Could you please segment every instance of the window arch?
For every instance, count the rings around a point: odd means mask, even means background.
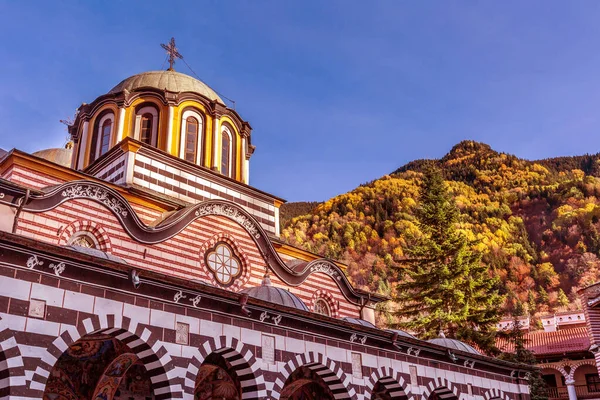
[[[180,144],[180,157],[187,161],[202,165],[203,161],[203,118],[196,110],[188,109],[183,112],[182,117],[181,135]]]
[[[313,310],[315,313],[327,316],[332,316],[331,309],[329,305],[329,304],[326,300],[322,298],[317,298],[314,304]]]
[[[136,110],[136,114],[134,138],[146,144],[157,147],[157,144],[159,115],[158,110],[152,105],[146,105],[148,104],[139,106]]]
[[[231,129],[226,125],[222,125],[221,130],[221,159],[220,170],[221,174],[234,178],[235,176],[235,137],[232,129]]]
[[[111,111],[98,116],[94,125],[94,130],[90,146],[89,163],[93,163],[98,158],[107,152],[110,148],[114,126],[114,115]]]
[[[68,241],[68,245],[83,247],[87,248],[100,249],[100,245],[97,239],[94,235],[89,232],[85,231],[81,231],[74,233]]]

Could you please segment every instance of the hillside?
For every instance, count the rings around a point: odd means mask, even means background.
[[[502,292],[508,297],[504,306],[507,311],[519,304],[534,315],[568,307],[578,308],[575,289],[600,279],[600,154],[530,161],[494,151],[489,145],[466,140],[455,146],[440,160],[418,160],[409,163],[390,174],[320,204],[311,204],[312,211],[306,213],[307,207],[288,205],[287,222],[282,232],[282,238],[290,243],[347,263],[349,277],[356,285],[389,295],[395,267],[402,264],[406,248],[420,233],[414,223],[415,202],[421,173],[426,165],[435,164],[440,167],[461,211],[461,230],[477,243],[476,248],[483,253],[483,260],[502,281]],[[293,214],[294,209],[300,210],[301,214]]]

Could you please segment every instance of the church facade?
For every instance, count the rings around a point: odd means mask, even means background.
[[[443,338],[423,342],[405,332],[380,329],[374,325],[375,307],[386,298],[353,287],[344,274],[345,265],[290,246],[279,240],[279,207],[284,200],[250,186],[250,160],[254,152],[251,126],[203,82],[172,70],[146,72],[126,79],[90,103],[81,105],[70,129],[72,147],[29,154],[13,149],[0,160],[0,398],[65,400],[92,399],[422,399],[529,400],[525,368],[481,355],[465,343]]]

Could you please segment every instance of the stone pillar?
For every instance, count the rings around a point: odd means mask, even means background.
[[[218,141],[219,135],[219,117],[216,113],[213,119],[213,152],[212,169],[216,171],[220,171],[218,160],[219,145]]]
[[[575,382],[573,379],[569,379],[565,381],[567,388],[569,400],[577,400],[576,388],[575,387]]]
[[[120,141],[124,139],[124,134],[125,114],[125,110],[124,106],[119,108],[118,120],[117,137],[115,143],[116,144],[120,142]]]
[[[168,109],[168,116],[167,133],[166,148],[166,152],[173,155],[180,156],[182,155],[177,154],[172,154],[172,150],[173,130],[173,123],[174,107],[170,105]],[[157,143],[158,145],[158,141],[157,139]]]
[[[85,121],[83,125],[82,134],[78,145],[79,145],[78,163],[77,168],[79,170],[83,170],[84,165],[87,152],[88,144],[88,139],[89,121]]]
[[[240,164],[241,172],[241,178],[242,182],[248,184],[248,182],[246,178],[246,167],[245,163],[246,157],[246,145],[247,139],[243,135],[242,139],[241,148],[241,160]]]

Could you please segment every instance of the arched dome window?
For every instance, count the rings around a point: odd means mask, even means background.
[[[89,164],[93,163],[98,158],[107,152],[110,148],[114,126],[114,113],[105,113],[99,115],[94,125],[94,130],[91,141],[90,147]]]
[[[158,120],[159,114],[157,109],[151,105],[142,105],[136,109],[136,116],[134,138],[146,144],[157,147]]]
[[[106,153],[109,149],[111,136],[112,126],[112,122],[111,120],[107,120],[102,124],[101,131],[101,136],[100,149],[99,156],[101,156]]]
[[[221,161],[220,172],[224,175],[230,177],[234,177],[234,161],[233,163],[234,155],[234,138],[232,132],[229,127],[223,124],[221,131]]]
[[[188,109],[183,112],[182,117],[180,152],[180,157],[190,162],[202,165],[203,161],[203,153],[202,149],[203,139],[203,118],[198,112],[192,109]]]
[[[141,131],[140,140],[147,144],[152,144],[152,137],[153,125],[152,127],[153,118],[152,114],[148,113],[142,115],[141,122]]]
[[[325,299],[321,298],[319,298],[315,301],[314,306],[314,310],[313,310],[315,313],[327,316],[331,316],[331,311],[330,307],[328,303]]]

